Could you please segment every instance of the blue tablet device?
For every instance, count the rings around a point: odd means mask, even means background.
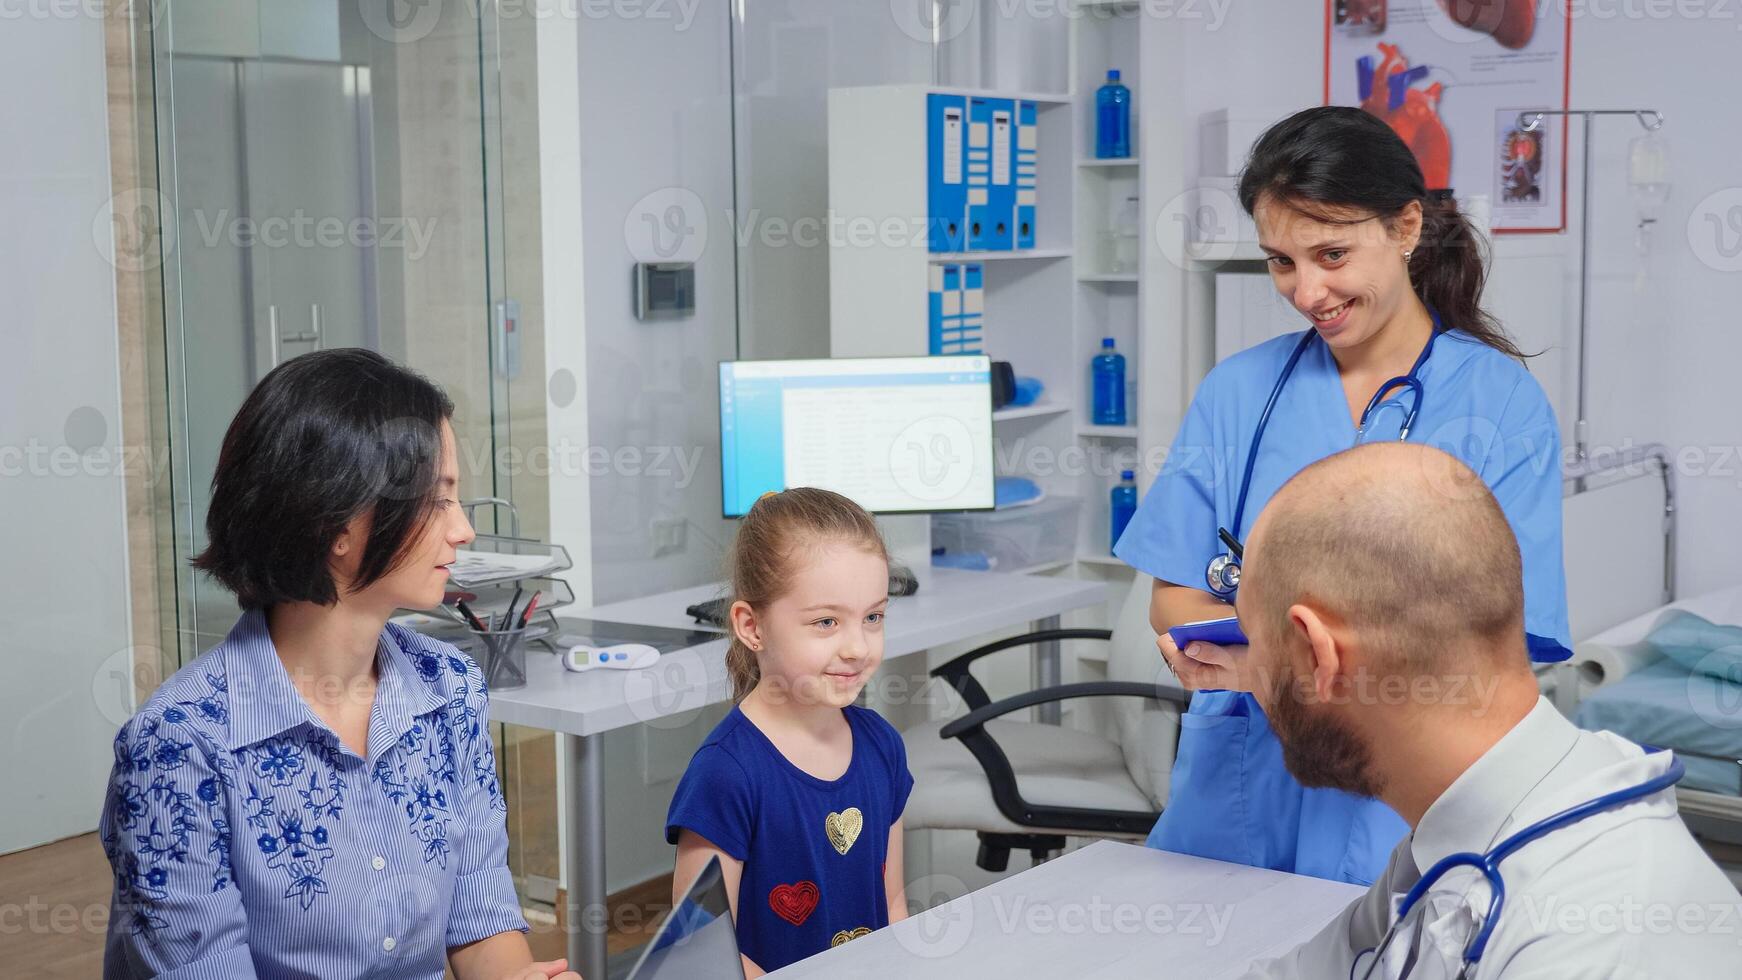
[[[1223,646],[1245,645],[1249,642],[1242,630],[1236,616],[1221,619],[1198,621],[1175,626],[1168,631],[1178,648],[1183,651],[1190,642],[1201,641]]]

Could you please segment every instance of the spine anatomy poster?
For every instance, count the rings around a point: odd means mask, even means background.
[[[1566,109],[1570,31],[1564,0],[1327,0],[1325,103],[1358,106],[1387,121],[1411,148],[1423,170],[1429,190],[1448,192],[1466,202],[1479,195],[1489,199],[1495,231],[1559,231],[1565,229],[1565,119],[1549,116],[1533,129],[1519,124],[1520,113],[1532,109]]]

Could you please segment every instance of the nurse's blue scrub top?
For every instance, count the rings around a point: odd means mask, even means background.
[[[1365,885],[1379,878],[1395,845],[1409,831],[1406,822],[1381,802],[1333,790],[1303,788],[1285,770],[1279,744],[1255,699],[1242,692],[1199,691],[1183,716],[1168,805],[1147,840],[1151,847]],[[1409,440],[1442,448],[1467,464],[1487,483],[1506,515],[1521,548],[1527,637],[1533,659],[1552,662],[1570,656],[1562,549],[1561,445],[1557,421],[1543,390],[1520,363],[1456,329],[1441,334],[1418,374],[1425,393]],[[1215,529],[1233,526],[1233,512],[1257,419],[1301,332],[1263,343],[1219,363],[1202,382],[1160,473],[1114,549],[1118,558],[1161,581],[1207,590],[1206,566],[1222,550]],[[1280,394],[1258,453],[1242,524],[1236,533],[1243,541],[1261,510],[1283,483],[1308,464],[1353,446],[1356,432],[1333,357],[1323,341],[1312,343]],[[1395,440],[1411,398],[1399,387],[1371,418],[1367,440]]]

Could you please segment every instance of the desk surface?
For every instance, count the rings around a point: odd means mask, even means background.
[[[1017,977],[1128,978],[1180,977],[1196,980],[1239,976],[1251,961],[1280,954],[1313,935],[1364,891],[1358,886],[1208,860],[1104,840],[770,974],[770,980],[822,977],[972,980]],[[929,888],[947,891],[936,876],[913,883],[910,894]]]
[[[728,699],[731,685],[724,664],[727,642],[723,639],[665,654],[657,666],[641,671],[598,670],[580,674],[563,670],[557,658],[534,648],[527,655],[527,684],[522,688],[490,692],[491,720],[575,735],[591,735],[638,723],[653,723]],[[892,599],[885,623],[885,657],[898,657],[1099,603],[1108,597],[1105,582],[935,568],[918,594]],[[577,613],[578,617],[643,625],[695,628],[684,607],[722,594],[723,586],[717,583],[594,607]]]

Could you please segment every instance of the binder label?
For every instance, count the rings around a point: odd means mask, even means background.
[[[1007,111],[995,111],[993,115],[992,145],[992,182],[997,185],[1006,185],[1010,183],[1011,175],[1011,114]]]
[[[962,120],[962,110],[958,108],[949,108],[944,111],[942,164],[944,165],[942,179],[945,184],[961,184],[963,179]]]

